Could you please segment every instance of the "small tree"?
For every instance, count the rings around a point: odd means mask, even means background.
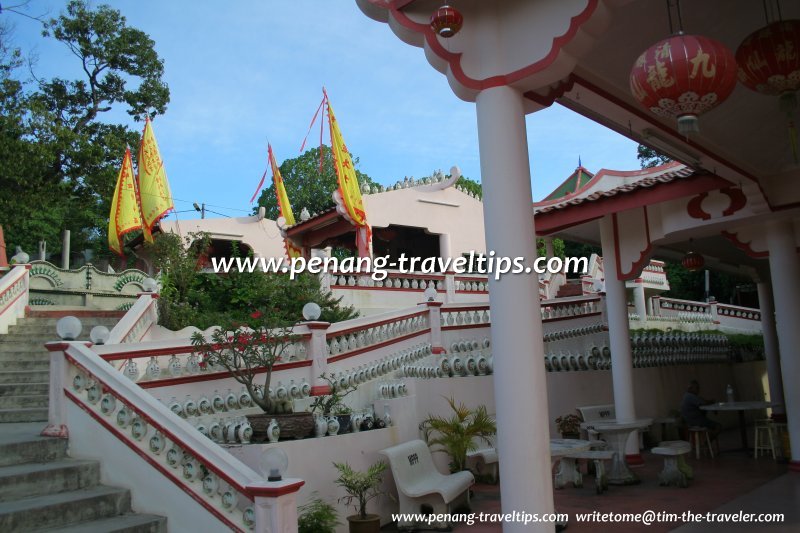
[[[223,366],[236,381],[244,385],[253,400],[265,413],[273,412],[273,406],[269,394],[270,383],[273,366],[282,360],[287,350],[297,340],[297,336],[292,335],[292,329],[288,327],[271,328],[267,323],[252,328],[239,328],[235,325],[214,329],[209,342],[201,332],[195,332],[190,339],[196,352],[203,356],[205,363],[212,366]],[[263,385],[255,384],[258,373],[264,373]],[[257,311],[254,315],[254,320],[260,318]],[[257,394],[257,390],[261,390],[261,394]]]
[[[387,463],[379,462],[371,465],[365,473],[353,470],[348,463],[334,463],[340,475],[334,482],[345,489],[348,495],[339,499],[347,505],[351,505],[355,501],[354,507],[358,514],[359,518],[363,520],[367,518],[366,508],[367,502],[385,493],[380,488],[382,481],[383,474],[387,467]]]
[[[429,416],[421,425],[425,435],[425,439],[429,446],[440,446],[441,448],[433,451],[445,452],[451,457],[450,468],[451,472],[458,472],[466,469],[467,452],[477,449],[476,441],[481,439],[491,445],[490,438],[496,434],[496,421],[487,413],[486,406],[480,405],[473,411],[460,402],[457,406],[454,397],[449,397],[447,401],[453,411],[453,415],[448,418],[440,416]]]
[[[344,388],[340,388],[336,382],[325,373],[319,377],[327,383],[332,393],[325,395],[314,396],[314,400],[310,406],[312,414],[319,411],[322,415],[327,416],[332,414],[344,412],[346,406],[343,403],[343,398],[358,389],[356,386],[347,384]]]

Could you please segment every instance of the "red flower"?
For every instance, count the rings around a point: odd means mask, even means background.
[[[258,310],[257,310],[250,314],[250,317],[254,319],[258,319],[262,317],[262,313]]]

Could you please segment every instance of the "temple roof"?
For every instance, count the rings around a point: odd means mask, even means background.
[[[544,200],[551,200],[563,197],[577,191],[588,183],[594,175],[583,167],[579,165],[570,176],[549,195]]]

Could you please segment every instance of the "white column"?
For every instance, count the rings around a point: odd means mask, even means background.
[[[635,311],[641,322],[645,322],[647,319],[647,309],[645,297],[644,284],[643,279],[637,278],[634,282],[634,287],[633,291]]]
[[[49,372],[49,388],[48,425],[42,430],[41,435],[51,437],[68,438],[67,400],[64,391],[67,380],[67,364],[64,352],[69,345],[65,342],[49,342],[45,346],[49,352],[50,361]]]
[[[610,215],[605,215],[600,222],[600,229],[604,268],[607,314],[612,362],[612,380],[616,418],[622,423],[636,420],[633,387],[632,362],[625,282],[617,278],[616,245],[613,229],[613,223]],[[625,448],[631,464],[636,464],[636,459],[640,459],[637,432],[633,432]]]
[[[784,389],[785,407],[793,460],[790,465],[791,470],[800,471],[800,387],[797,382],[797,377],[800,373],[800,360],[797,356],[797,349],[800,344],[800,328],[797,323],[800,312],[800,258],[798,258],[795,235],[790,221],[773,221],[766,225],[770,267],[773,290],[776,325]]]
[[[263,481],[254,483],[246,487],[248,493],[253,499],[254,503],[255,525],[253,529],[254,533],[273,533],[289,531],[297,531],[297,521],[298,517],[297,504],[297,493],[305,482],[299,479],[286,479],[276,482]]]
[[[654,312],[653,297],[651,297],[647,299],[647,314],[650,315],[654,315],[655,313]]]
[[[311,321],[305,323],[311,333],[311,337],[307,345],[307,358],[312,360],[312,365],[310,370],[311,396],[330,394],[330,387],[326,381],[320,377],[324,374],[327,374],[328,368],[327,359],[328,355],[326,347],[326,335],[331,323],[319,321]]]
[[[552,513],[554,509],[549,446],[549,420],[546,382],[543,361],[544,355],[537,275],[518,274],[489,279],[490,305],[492,320],[491,332],[493,351],[497,355],[494,365],[494,390],[499,440],[501,501],[502,512]],[[531,202],[532,198],[523,97],[517,90],[503,86],[483,90],[476,98],[487,252],[494,251],[497,257],[523,257],[530,273],[537,255],[533,230]],[[553,531],[553,524],[537,524],[505,523],[504,532]],[[519,424],[519,413],[522,405],[525,411],[525,423]]]
[[[440,257],[444,259],[450,258],[452,253],[451,246],[451,241],[450,234],[440,234],[439,239]]]
[[[771,402],[784,403],[783,385],[782,380],[774,313],[774,306],[772,296],[772,289],[768,281],[757,281],[758,296],[760,309],[765,356],[769,386],[769,397]],[[785,405],[772,408],[773,414],[785,414]]]

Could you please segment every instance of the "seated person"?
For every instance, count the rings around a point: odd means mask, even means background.
[[[721,424],[708,418],[705,411],[701,410],[700,406],[716,403],[712,400],[705,400],[699,396],[700,386],[696,380],[692,380],[683,398],[680,409],[681,415],[688,427],[696,426],[708,428],[710,437],[714,440],[721,431]]]

